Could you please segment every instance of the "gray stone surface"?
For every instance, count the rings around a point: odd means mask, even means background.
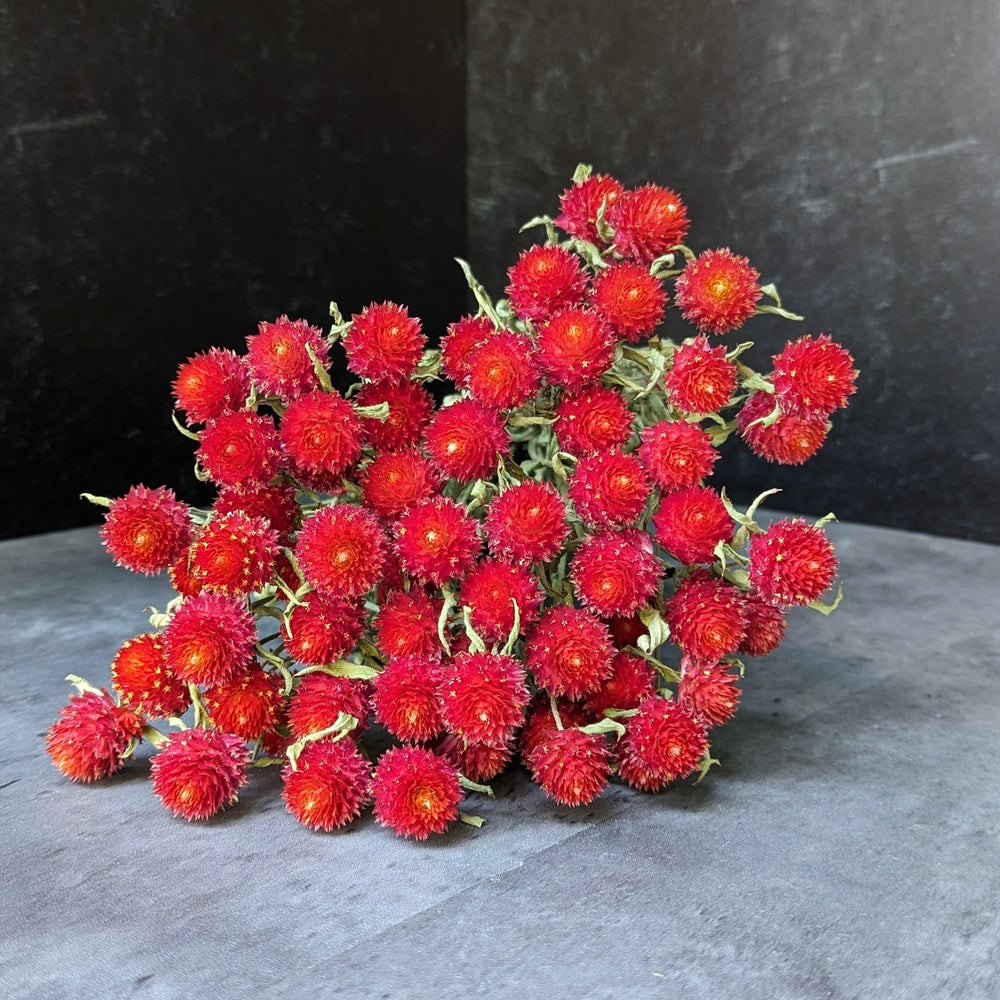
[[[0,710],[0,872],[4,900],[0,930],[0,997],[22,998],[384,997],[667,998],[837,998],[993,998],[1000,994],[1000,854],[1000,756],[1000,618],[990,571],[996,547],[844,523],[830,528],[841,558],[846,598],[833,617],[795,613],[786,643],[770,658],[749,663],[741,712],[713,738],[722,765],[703,782],[649,797],[615,785],[592,807],[577,812],[548,803],[518,770],[495,783],[497,799],[466,804],[488,821],[481,830],[461,826],[425,845],[396,839],[367,817],[346,834],[310,834],[283,811],[276,773],[258,773],[235,807],[215,820],[193,825],[170,817],[151,795],[145,761],[95,786],[77,786],[58,775],[44,754],[43,734],[68,696],[67,672],[108,684],[108,662],[121,641],[145,628],[144,607],[170,597],[165,581],[134,576],[111,566],[91,528],[0,543],[4,648]]]

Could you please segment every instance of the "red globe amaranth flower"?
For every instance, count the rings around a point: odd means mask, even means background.
[[[655,555],[650,535],[632,527],[619,532],[607,531],[588,537],[577,550],[570,563],[570,574],[576,594],[582,603],[604,617],[633,615],[655,595],[663,575],[663,567]]]
[[[276,397],[286,402],[318,387],[319,382],[313,362],[309,355],[309,348],[324,368],[328,365],[330,346],[319,327],[311,327],[305,319],[290,320],[286,314],[271,322],[260,322],[257,334],[246,337],[247,349],[246,361],[253,381],[263,395]]]
[[[522,761],[528,766],[531,754],[536,746],[559,728],[552,710],[552,700],[547,692],[539,691],[530,702],[525,715],[525,723],[519,734],[517,744]],[[562,698],[556,698],[556,707],[562,727],[581,727],[597,721],[598,717],[591,714],[581,703]]]
[[[540,327],[537,337],[537,361],[543,374],[551,384],[561,386],[569,392],[578,391],[597,382],[612,363],[615,341],[610,329],[596,313],[583,308],[567,308],[557,313]]]
[[[608,627],[588,610],[563,606],[553,606],[546,610],[528,637],[525,648],[525,665],[531,672],[536,682],[552,694],[576,700],[596,691],[611,674],[614,649]]]
[[[548,561],[560,551],[569,533],[564,500],[552,484],[527,480],[506,489],[492,500],[482,521],[491,553],[498,558],[514,561],[535,562]]]
[[[226,732],[234,734],[246,741],[253,741],[262,736],[265,731],[274,729],[281,720],[284,701],[282,681],[255,665],[245,674],[206,689],[203,695],[204,703],[215,726]]]
[[[390,659],[381,673],[375,678],[372,702],[376,720],[392,734],[402,740],[417,742],[429,741],[437,736],[444,727],[439,698],[440,680],[440,658],[437,654],[396,656]]]
[[[301,676],[288,704],[287,722],[294,737],[300,739],[307,735],[325,730],[336,724],[339,715],[343,713],[358,719],[358,725],[350,733],[356,739],[366,727],[370,708],[370,691],[367,683],[321,672]]]
[[[300,469],[337,476],[346,472],[360,457],[362,444],[362,426],[353,406],[338,393],[317,390],[305,393],[289,403],[281,419],[280,439],[285,451]]]
[[[288,812],[309,829],[328,831],[345,826],[360,815],[369,798],[371,768],[352,740],[342,739],[336,741],[320,740],[309,743],[301,751],[294,767],[289,763],[282,768],[283,796]]]
[[[394,590],[389,593],[375,619],[374,624],[378,647],[385,657],[399,657],[411,655],[427,656],[441,651],[437,628],[438,620],[443,603],[440,599],[432,599],[423,589],[415,587],[410,591]]]
[[[385,402],[389,408],[389,415],[384,421],[374,417],[362,417],[361,421],[366,442],[373,448],[380,451],[394,451],[409,448],[419,443],[434,410],[434,397],[420,384],[412,381],[394,382],[381,381],[364,384],[353,399],[358,407],[377,406]]]
[[[856,380],[858,373],[853,367],[854,360],[848,351],[824,333],[817,337],[805,336],[787,344],[783,351],[772,358],[774,367],[772,378],[776,398],[785,413],[803,416],[827,416],[835,410],[846,406],[849,398],[856,390]]]
[[[442,716],[448,731],[471,742],[497,744],[507,742],[523,721],[524,710],[529,700],[524,669],[518,660],[508,654],[478,653],[458,653],[442,663],[440,675]]]
[[[458,771],[450,761],[430,750],[414,746],[392,747],[383,754],[376,767],[372,782],[375,817],[380,824],[403,836],[423,840],[433,833],[443,833],[458,816],[458,804],[462,797]]]
[[[616,178],[601,174],[593,174],[582,181],[575,183],[561,194],[559,200],[560,214],[555,217],[554,223],[572,236],[591,242],[600,247],[608,242],[598,230],[597,221],[603,207],[605,219],[608,211],[625,189]]]
[[[787,623],[785,612],[780,608],[768,603],[758,594],[752,591],[746,594],[746,634],[736,652],[751,656],[760,656],[768,654],[779,646],[785,634]]]
[[[651,274],[645,266],[629,261],[621,261],[599,272],[592,281],[587,305],[603,318],[616,338],[636,344],[651,335],[663,321],[668,297],[661,282]]]
[[[663,495],[658,509],[653,517],[656,539],[673,557],[683,564],[714,562],[714,551],[719,542],[731,542],[736,528],[719,495],[712,488],[695,486]]]
[[[619,527],[636,521],[645,509],[652,487],[643,467],[635,455],[612,451],[582,457],[568,480],[567,492],[580,518],[591,527]]]
[[[167,665],[174,675],[185,684],[210,685],[222,683],[249,669],[254,660],[257,634],[254,618],[243,600],[219,594],[201,593],[183,601],[174,613],[162,636]]]
[[[517,605],[520,631],[537,618],[543,597],[539,580],[526,565],[487,558],[480,561],[463,580],[460,593],[460,605],[469,607],[471,625],[486,642],[506,640],[513,628],[515,616],[514,601]]]
[[[161,633],[145,633],[127,641],[120,647],[111,663],[111,679],[121,703],[146,716],[157,718],[165,718],[181,715],[190,704],[190,696],[186,685],[173,675],[167,666]]]
[[[137,713],[128,708],[116,706],[106,693],[86,692],[70,696],[69,704],[62,707],[56,720],[49,728],[46,735],[46,750],[54,766],[65,776],[75,781],[89,783],[111,775],[124,765],[123,756],[132,740],[141,736],[144,722]]]
[[[604,735],[582,733],[580,729],[571,728],[551,731],[535,745],[527,760],[532,777],[549,797],[563,805],[577,806],[589,803],[599,796],[608,783],[611,770],[611,758]]]
[[[208,818],[237,800],[239,789],[248,781],[249,754],[243,740],[238,736],[213,729],[191,728],[172,735],[152,759],[150,768],[153,792],[171,813],[189,821]]]
[[[773,397],[759,390],[749,397],[737,416],[737,422],[741,435],[748,446],[757,456],[776,463],[790,465],[801,464],[818,452],[830,428],[826,416],[819,414],[802,416],[780,413],[772,423],[769,419],[776,405]]]
[[[212,347],[207,351],[194,355],[179,367],[172,389],[177,408],[184,412],[189,423],[204,423],[225,413],[243,408],[250,393],[250,376],[243,359],[232,350]]]
[[[674,353],[672,367],[665,376],[664,383],[672,404],[684,413],[697,414],[718,412],[729,404],[738,382],[738,373],[735,364],[727,358],[725,346],[711,347],[706,337],[702,335],[692,339],[679,346]]]
[[[572,395],[564,395],[556,408],[554,428],[562,449],[575,455],[582,455],[598,451],[611,451],[624,446],[631,433],[631,427],[634,416],[623,396],[616,390],[599,385],[595,385]]]
[[[679,583],[674,594],[667,603],[663,616],[670,629],[671,639],[683,652],[696,659],[716,661],[736,650],[745,637],[746,627],[746,599],[742,591],[706,570],[697,570]]]
[[[237,596],[261,591],[273,578],[279,547],[279,535],[264,518],[247,516],[241,510],[213,516],[200,531],[190,550],[190,569],[205,591]]]
[[[642,700],[655,692],[656,673],[652,665],[641,657],[623,651],[617,653],[612,661],[612,673],[597,690],[589,694],[585,700],[586,709],[597,718],[602,717],[607,709],[629,710],[638,707]]]
[[[341,339],[347,355],[347,365],[350,370],[363,378],[375,381],[392,378],[399,379],[408,378],[416,368],[421,358],[426,342],[419,319],[410,316],[406,307],[387,301],[380,304],[372,303],[352,318],[350,327]]]
[[[415,447],[406,450],[380,453],[359,473],[358,481],[363,491],[365,505],[385,520],[394,520],[412,505],[437,493],[443,484],[441,475]]]
[[[386,557],[386,538],[376,515],[366,509],[344,504],[333,504],[304,519],[295,547],[296,560],[305,577],[315,589],[330,596],[357,597],[369,591],[379,580]]]
[[[521,406],[534,397],[540,387],[541,377],[536,365],[534,344],[525,336],[505,329],[495,331],[472,347],[465,356],[467,374],[464,383],[474,398],[483,405],[504,411]]]
[[[424,433],[426,449],[433,464],[446,477],[455,479],[463,483],[490,476],[495,470],[499,459],[509,451],[509,441],[501,414],[473,399],[462,399],[435,412]]]
[[[194,574],[192,570],[192,551],[190,546],[168,567],[168,572],[173,589],[182,597],[193,597],[202,591],[202,583]],[[196,529],[193,539],[197,540],[198,534]]]
[[[686,776],[696,770],[708,748],[706,729],[684,706],[659,696],[652,696],[643,700],[636,715],[626,720],[626,733],[619,743],[619,774],[627,783],[641,790],[657,790],[672,781]]]
[[[640,461],[653,481],[666,492],[700,485],[703,479],[710,474],[719,454],[713,446],[710,435],[698,425],[684,421],[661,421],[640,431],[641,443],[636,453]]]
[[[467,315],[449,325],[440,343],[441,353],[441,370],[444,375],[457,385],[463,385],[469,373],[467,358],[470,351],[479,343],[495,332],[496,328],[488,316],[475,316]]]
[[[513,757],[515,747],[513,739],[497,744],[470,742],[460,736],[448,733],[434,748],[436,752],[450,760],[462,775],[474,782],[487,782],[501,774]]]
[[[759,274],[749,263],[747,258],[734,254],[727,248],[716,250],[707,250],[685,266],[675,285],[675,299],[683,317],[703,331],[720,335],[741,327],[754,313],[762,292],[758,282]]]
[[[622,193],[608,212],[608,221],[615,233],[614,247],[625,256],[647,267],[655,260],[683,242],[689,225],[686,207],[680,197],[671,189],[652,184],[648,184]]]
[[[132,487],[124,496],[112,501],[105,515],[105,521],[99,532],[103,543],[117,565],[133,571],[151,575],[166,569],[185,551],[191,540],[193,530],[189,515],[189,507],[177,500],[174,491],[166,487],[150,489],[141,484]]]
[[[719,663],[706,663],[687,658],[682,663],[682,675],[678,687],[678,702],[706,727],[721,725],[733,716],[737,709],[741,692],[736,685],[737,676],[731,673],[727,665]]]
[[[822,528],[809,525],[801,518],[777,520],[765,533],[752,536],[748,549],[749,563],[749,575],[751,586],[766,602],[782,607],[806,604],[819,598],[833,583],[838,565],[832,544]]]
[[[396,551],[405,570],[421,582],[441,586],[450,579],[464,577],[480,553],[482,544],[477,532],[477,522],[460,506],[452,500],[442,497],[435,497],[413,504],[395,524]]]
[[[222,487],[213,504],[213,513],[217,516],[239,511],[251,517],[260,517],[266,519],[282,541],[295,531],[300,517],[300,509],[296,501],[296,489],[286,481],[273,484],[250,483],[240,487]]]
[[[537,323],[543,321],[561,309],[577,306],[582,303],[587,279],[579,257],[565,248],[554,244],[538,244],[522,251],[517,262],[507,270],[509,282],[505,292],[515,313],[522,319]]]
[[[224,414],[208,422],[200,437],[200,445],[196,454],[198,462],[218,486],[243,486],[269,482],[279,471],[282,459],[278,432],[271,417],[247,410]]]
[[[281,630],[286,649],[295,660],[306,665],[322,665],[331,664],[352,650],[365,627],[366,615],[364,604],[359,599],[328,596],[313,590],[301,599],[302,603],[291,608]]]

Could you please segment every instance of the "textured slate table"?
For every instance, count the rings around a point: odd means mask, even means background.
[[[145,760],[97,786],[78,786],[60,777],[43,752],[43,734],[68,696],[67,672],[107,685],[109,660],[121,641],[145,628],[144,608],[170,596],[164,580],[137,577],[111,566],[91,528],[0,543],[3,628],[0,793],[0,874],[4,899],[0,935],[0,997],[24,998],[431,997],[620,998],[963,998],[1000,997],[1000,605],[995,588],[996,547],[847,524],[832,526],[847,594],[832,618],[797,611],[782,649],[765,660],[750,661],[741,711],[713,740],[721,764],[704,783],[649,797],[615,785],[591,808],[573,812],[546,801],[518,770],[495,783],[497,799],[466,804],[489,821],[480,831],[463,825],[426,845],[397,839],[367,817],[346,834],[311,834],[284,812],[274,772],[258,772],[236,806],[216,820],[194,825],[172,818],[151,795]]]

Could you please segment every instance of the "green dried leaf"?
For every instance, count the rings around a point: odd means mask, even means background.
[[[197,442],[201,442],[199,435],[191,431],[185,426],[180,423],[177,417],[176,411],[171,411],[171,418],[174,425],[177,430],[186,437]]]
[[[484,825],[485,821],[482,817],[462,812],[459,812],[459,821],[465,824],[476,828],[480,828]]]
[[[330,393],[334,391],[328,370],[323,366],[310,343],[305,344],[306,351],[312,363],[314,372],[323,391]]]
[[[590,177],[593,172],[593,165],[580,162],[576,167],[572,176],[572,182],[575,184],[581,184]]]
[[[615,733],[618,739],[624,736],[626,731],[625,726],[611,717],[606,717],[600,721],[579,728],[582,733],[589,735],[601,735],[609,733]]]
[[[483,311],[497,327],[503,327],[504,325],[497,313],[494,306],[485,289],[473,276],[470,265],[461,258],[455,258],[456,262],[460,265],[469,287]]]
[[[839,583],[836,595],[831,603],[825,603],[818,599],[807,603],[807,607],[817,611],[826,616],[832,613],[839,605],[843,596],[843,585]]]
[[[354,410],[360,417],[374,419],[384,422],[388,419],[390,411],[389,402],[382,402],[368,406],[354,406]]]
[[[88,693],[98,694],[103,696],[104,692],[92,685],[90,682],[79,676],[74,674],[69,674],[64,678],[77,688],[79,694]]]
[[[460,784],[464,789],[481,793],[494,798],[494,793],[491,787],[488,785],[477,783],[468,778],[464,775],[460,774],[459,779]]]

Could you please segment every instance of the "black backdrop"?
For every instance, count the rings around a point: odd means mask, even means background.
[[[0,416],[7,536],[95,521],[76,496],[82,489],[114,495],[138,480],[194,494],[190,444],[170,428],[169,382],[182,359],[211,345],[240,347],[257,322],[286,312],[323,325],[329,298],[352,311],[377,298],[406,302],[434,336],[467,305],[453,256],[464,255],[495,295],[521,245],[517,225],[554,204],[581,159],[634,185],[650,179],[678,189],[690,207],[694,248],[727,245],[746,255],[808,321],[800,327],[758,318],[745,329],[762,367],[788,336],[827,331],[851,349],[862,372],[859,390],[819,456],[799,469],[768,466],[734,446],[716,476],[741,500],[774,485],[789,509],[1000,542],[995,498],[1000,490],[1000,341],[995,330],[996,243],[1000,227],[1000,6],[993,0],[617,0],[382,2],[247,2],[221,13],[193,4],[23,3],[0,9],[2,298]]]

